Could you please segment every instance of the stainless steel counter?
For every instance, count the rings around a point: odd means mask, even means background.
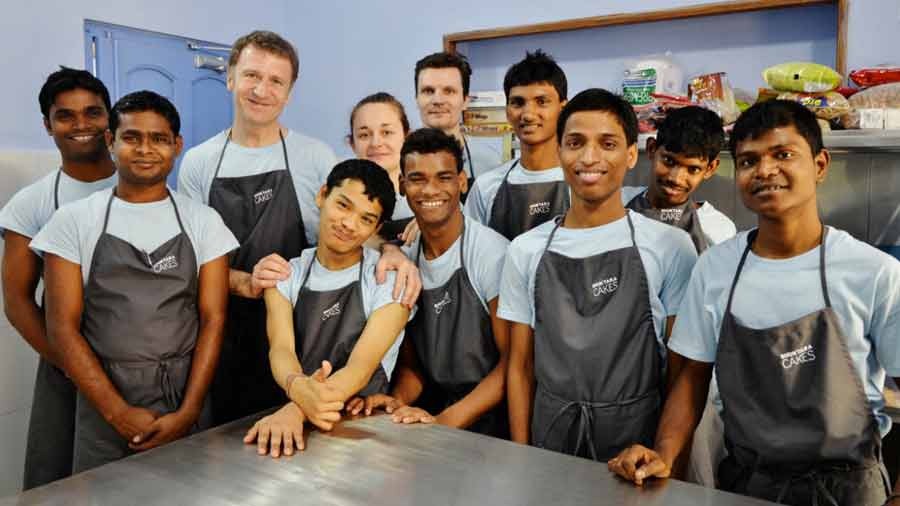
[[[286,458],[258,457],[255,446],[244,445],[241,440],[252,419],[245,419],[1,501],[5,504],[116,505],[239,505],[294,504],[356,506],[449,505],[587,505],[746,506],[771,504],[674,480],[660,481],[640,489],[617,479],[607,471],[607,465],[440,426],[393,424],[386,415],[349,421],[328,434],[312,432],[305,452]]]

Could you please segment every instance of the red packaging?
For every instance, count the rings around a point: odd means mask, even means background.
[[[892,66],[886,66],[882,67],[877,67],[865,68],[851,72],[849,76],[853,82],[862,87],[867,87],[896,82],[900,82],[900,67]]]

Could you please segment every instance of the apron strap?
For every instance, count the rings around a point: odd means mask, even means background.
[[[630,231],[630,235],[633,247],[637,249],[637,246],[635,236],[635,229],[633,225],[633,222],[630,215],[630,211],[626,209],[625,214],[626,212],[627,223],[629,227]]]
[[[111,207],[114,197],[116,197],[116,188],[114,187],[111,192],[107,205],[105,212],[103,225],[101,231],[101,235],[106,233],[108,223],[110,214]]]
[[[519,159],[516,159],[512,165],[510,167],[505,174],[503,179],[501,182],[501,187],[503,184],[507,184],[508,177],[511,172],[519,163]],[[499,188],[498,191],[499,193]]]
[[[730,314],[732,306],[734,292],[745,262],[758,233],[758,229],[753,229],[748,233],[747,240],[747,245],[743,253],[737,268],[730,290],[727,304],[725,314]],[[828,227],[822,222],[822,229],[819,260],[819,270],[822,293],[826,307],[831,307],[831,303],[827,287],[825,259],[826,239],[828,231]]]
[[[300,287],[301,288],[297,291],[301,291],[305,286],[307,282],[311,272],[313,264],[317,261],[316,256],[316,251],[314,250],[312,255],[313,257],[307,266],[304,273]]]
[[[465,216],[463,216],[462,227],[460,238],[460,255],[459,253],[461,267],[465,268],[464,254],[465,240],[465,229],[466,231],[465,222]],[[420,236],[418,247],[416,251],[415,265],[418,269],[420,266],[420,258],[422,254],[424,247],[424,236],[420,232]]]
[[[60,205],[59,202],[59,188],[62,170],[62,168],[60,168],[57,173],[55,178],[54,187],[54,210],[58,210]]]
[[[468,161],[470,173],[469,178],[473,180],[476,178],[474,163],[473,162],[467,140],[465,135],[462,135],[463,142],[463,146],[465,151],[466,156],[466,160]]]
[[[232,129],[229,129],[226,139],[224,143],[218,159],[215,171],[214,170],[213,180],[216,179],[219,173],[224,156],[227,147],[230,142],[232,133]]]
[[[758,232],[758,229],[753,229],[748,233],[747,240],[747,244],[739,262],[735,275],[730,288],[728,300],[724,314],[728,316],[731,312],[733,297],[739,278],[749,252]]]
[[[544,249],[544,253],[549,250],[550,245],[555,234],[558,229],[565,218],[565,214],[553,218],[555,223],[555,224],[548,237]]]
[[[185,229],[183,225],[177,205],[173,196],[171,192],[168,188],[166,188],[169,199],[171,202],[174,209],[176,218],[181,232],[182,233],[186,234]]]
[[[831,302],[828,291],[827,285],[825,259],[826,239],[828,232],[828,227],[822,222],[822,232],[820,248],[820,269],[819,267],[822,292],[826,307],[831,307]]]
[[[219,156],[213,178],[214,180],[218,176],[227,146],[230,142],[232,133],[232,129],[229,129],[226,139]],[[287,152],[285,140],[280,128],[280,126],[278,131],[280,140],[283,150],[283,155],[286,169],[289,173],[290,169],[289,160]]]

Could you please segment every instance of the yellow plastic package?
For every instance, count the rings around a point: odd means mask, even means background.
[[[850,102],[841,94],[833,91],[822,93],[806,93],[784,92],[777,96],[778,99],[795,101],[803,105],[815,113],[817,118],[825,120],[830,120],[838,117],[850,112],[851,108]]]
[[[841,84],[842,76],[828,66],[807,62],[789,62],[769,67],[763,71],[763,78],[770,87],[780,91],[788,91],[808,93],[820,93],[833,90]]]

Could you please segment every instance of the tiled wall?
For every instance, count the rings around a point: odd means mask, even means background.
[[[4,316],[0,314],[0,497],[18,492],[21,487],[23,460],[24,462],[26,432],[30,409],[37,357],[33,351],[21,338]],[[0,150],[0,205],[4,205],[17,190],[58,167],[60,158],[56,151],[22,151]]]

